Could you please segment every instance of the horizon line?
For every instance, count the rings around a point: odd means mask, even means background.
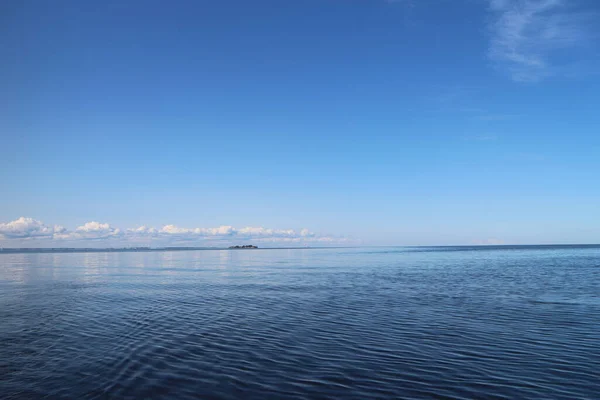
[[[244,250],[248,251],[259,250],[294,250],[317,249],[342,249],[365,248],[390,248],[388,247],[403,248],[486,248],[521,247],[525,248],[538,247],[600,247],[600,243],[558,243],[556,244],[472,244],[450,245],[381,245],[359,246],[314,246],[292,247],[261,247],[244,249],[240,248],[221,247],[183,246],[174,246],[152,247],[141,246],[127,247],[79,247],[4,247],[0,246],[0,253],[8,253],[12,254],[27,253],[71,253],[94,252],[148,252],[171,251],[235,250],[235,251]]]

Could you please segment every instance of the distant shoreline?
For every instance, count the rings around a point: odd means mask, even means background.
[[[0,254],[14,254],[37,253],[101,253],[110,252],[114,253],[131,252],[154,252],[177,251],[203,251],[208,250],[212,251],[233,250],[291,250],[314,249],[322,249],[343,248],[345,247],[266,247],[247,249],[223,247],[165,247],[157,248],[135,247],[133,248],[0,248]]]

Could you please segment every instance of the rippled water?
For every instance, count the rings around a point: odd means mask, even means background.
[[[0,397],[5,399],[68,398],[156,399],[160,398],[251,399],[287,398],[344,399],[419,398],[476,399],[600,399],[600,247],[532,247],[524,248],[393,248],[41,254],[0,254]]]

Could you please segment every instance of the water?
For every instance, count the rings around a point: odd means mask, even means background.
[[[394,248],[202,251],[127,253],[0,254],[0,397],[4,399],[148,399],[261,399],[373,399],[394,398],[479,399],[599,399],[600,389],[600,247],[531,247],[523,248]]]

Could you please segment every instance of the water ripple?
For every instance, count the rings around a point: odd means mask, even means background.
[[[384,398],[489,399],[541,398],[554,399],[595,399],[600,391],[600,314],[599,249],[591,247],[476,251],[407,251],[396,249],[238,252],[235,257],[225,257],[219,252],[180,252],[161,257],[161,253],[33,255],[0,255],[0,392],[5,399],[61,398],[116,399],[161,398],[186,399],[206,398],[215,399],[380,399]]]

